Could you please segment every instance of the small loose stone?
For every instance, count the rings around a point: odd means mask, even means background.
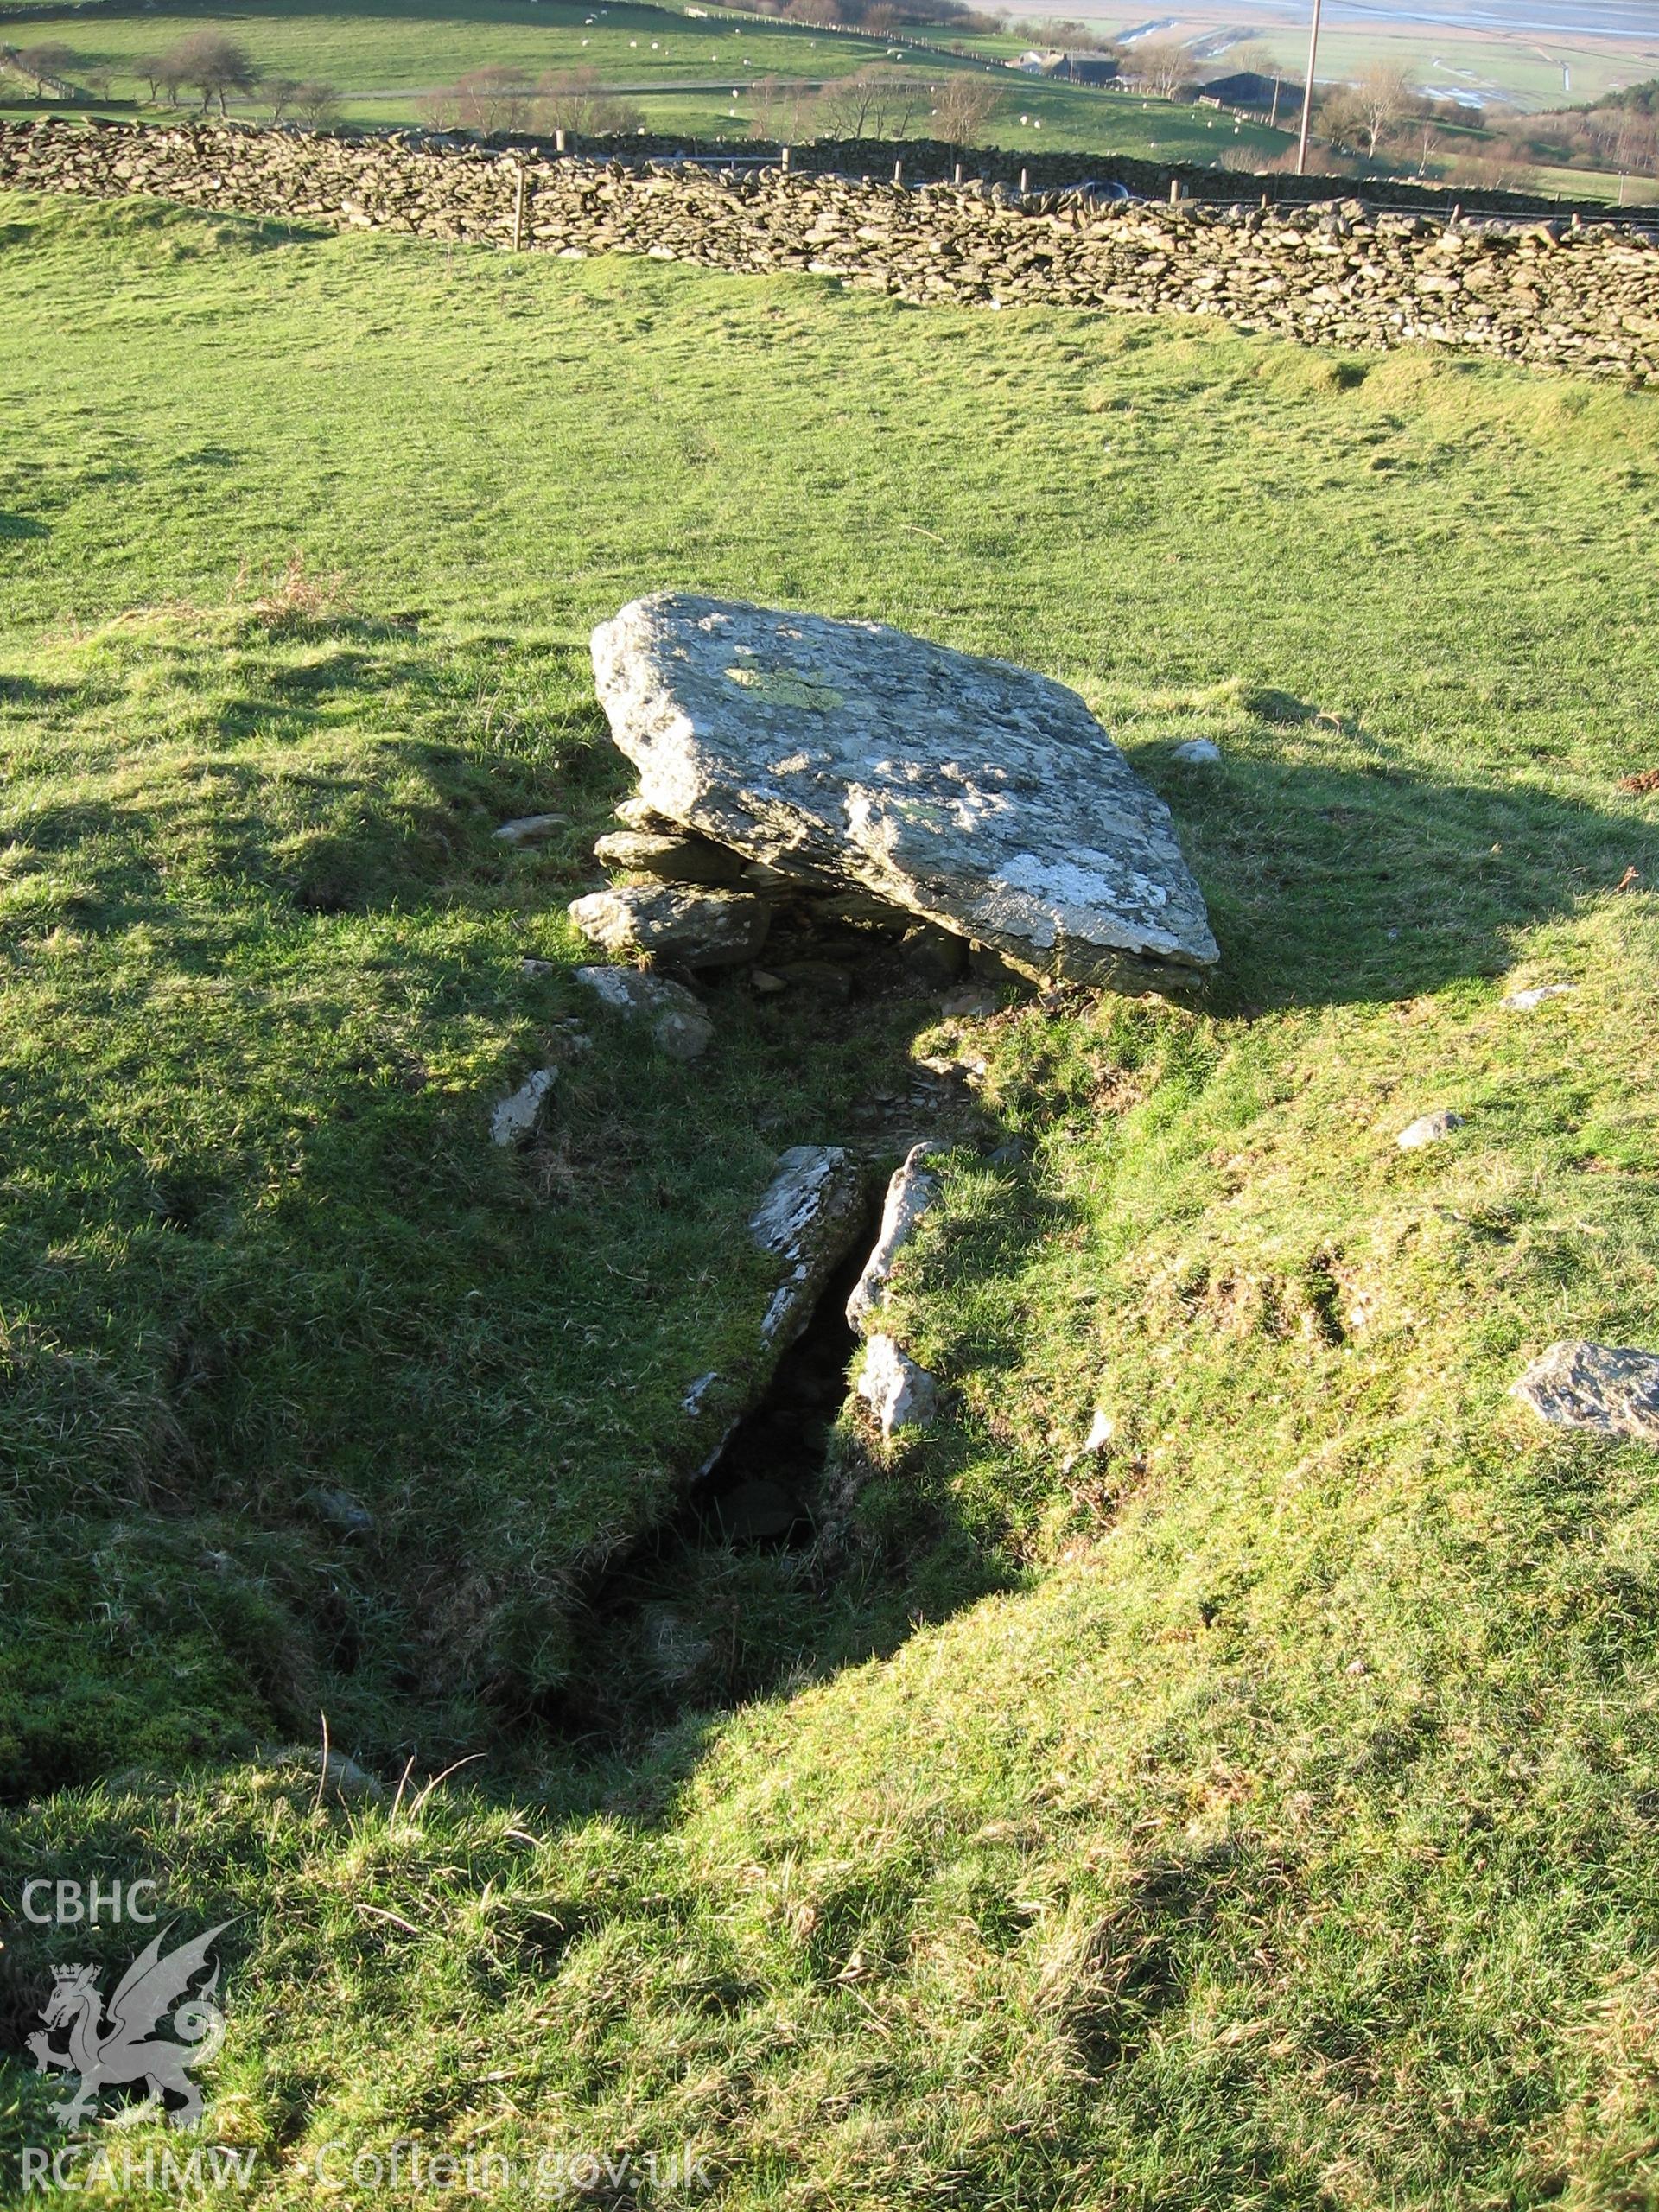
[[[1659,1356],[1646,1351],[1605,1346],[1584,1339],[1554,1343],[1528,1367],[1512,1387],[1512,1394],[1551,1425],[1633,1439],[1659,1447]]]
[[[938,1413],[938,1389],[933,1378],[906,1353],[893,1336],[880,1332],[868,1339],[857,1386],[859,1397],[872,1408],[884,1439],[889,1439],[899,1429],[925,1427]]]
[[[568,817],[561,814],[546,813],[512,819],[502,824],[493,834],[496,840],[515,847],[542,841],[556,829],[567,824]]]
[[[1398,1134],[1396,1143],[1400,1149],[1413,1150],[1426,1147],[1444,1138],[1464,1125],[1465,1117],[1448,1109],[1441,1109],[1420,1116]]]
[[[491,1112],[490,1128],[492,1141],[500,1147],[514,1145],[531,1135],[537,1125],[556,1079],[556,1071],[545,1067],[532,1073],[517,1090],[498,1103]]]
[[[1579,987],[1567,983],[1552,983],[1514,991],[1503,995],[1499,1003],[1505,1008],[1519,1011],[1531,1011],[1551,998],[1572,994]]]

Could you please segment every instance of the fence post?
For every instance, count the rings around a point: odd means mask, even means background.
[[[555,144],[556,156],[563,156],[566,151],[566,135],[563,127],[555,130]]]
[[[791,165],[791,147],[785,143],[781,149],[781,168],[784,173],[789,173]]]
[[[1019,191],[1023,197],[1027,192],[1028,187],[1027,181],[1028,173],[1027,168],[1022,168],[1020,173]]]
[[[524,167],[520,164],[516,166],[515,197],[513,218],[512,250],[516,254],[523,250],[526,181]]]
[[[895,187],[903,187],[903,166],[902,158],[894,162],[893,181]]]

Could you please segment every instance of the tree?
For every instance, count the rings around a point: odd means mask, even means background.
[[[150,59],[142,65],[141,73],[151,86],[151,97],[165,96],[169,105],[175,106],[179,104],[179,95],[188,79],[189,60],[177,48],[160,56]]]
[[[753,82],[748,88],[753,105],[751,135],[757,139],[776,143],[790,142],[802,136],[803,93],[798,84],[771,73]]]
[[[19,65],[35,81],[37,98],[45,96],[48,81],[62,81],[76,65],[77,56],[74,50],[56,41],[44,43],[19,52],[16,57]]]
[[[643,111],[627,99],[604,92],[597,71],[590,67],[552,74],[542,79],[536,122],[542,131],[559,130],[586,137],[619,136],[637,131],[644,123]]]
[[[1320,99],[1318,108],[1319,130],[1334,149],[1351,153],[1357,151],[1366,134],[1365,113],[1354,86],[1344,84]]]
[[[273,124],[280,124],[295,105],[296,98],[301,89],[301,81],[286,76],[273,76],[264,79],[264,90],[270,106],[270,118]]]
[[[984,76],[963,71],[954,73],[938,87],[932,111],[935,136],[958,149],[964,149],[976,142],[999,106],[1001,95],[997,86]]]
[[[527,118],[531,95],[519,70],[510,66],[494,65],[473,70],[460,79],[455,89],[457,118],[463,127],[486,136],[522,130]]]
[[[906,137],[918,117],[931,105],[929,88],[918,79],[890,73],[873,65],[827,85],[814,105],[813,120],[817,135],[835,139],[893,138]]]
[[[1374,158],[1385,131],[1408,114],[1414,97],[1403,72],[1382,61],[1370,64],[1352,88],[1355,110],[1368,156]]]
[[[334,85],[321,80],[303,80],[296,88],[292,99],[293,111],[307,127],[314,130],[325,130],[335,128],[340,120],[339,96]]]
[[[1157,97],[1173,98],[1192,73],[1192,57],[1184,45],[1174,40],[1141,41],[1128,49],[1126,67],[1131,79]]]
[[[176,71],[175,85],[194,86],[200,92],[203,113],[216,98],[221,116],[226,113],[228,95],[250,96],[258,82],[259,72],[245,48],[237,40],[220,31],[201,30],[181,41],[167,57],[168,67]]]
[[[1030,26],[1032,43],[1039,48],[1112,55],[1121,51],[1112,39],[1096,28],[1071,18],[1050,16],[1038,21]]]

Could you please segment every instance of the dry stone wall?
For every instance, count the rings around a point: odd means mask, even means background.
[[[626,162],[410,138],[351,138],[225,125],[80,127],[54,122],[0,127],[0,187],[107,196],[136,194],[290,222],[370,229],[564,255],[624,252],[741,272],[810,272],[918,303],[1036,304],[1195,315],[1357,351],[1421,343],[1659,381],[1659,227],[1525,218],[1438,220],[1418,212],[1377,212],[1356,200],[1306,207],[1102,201],[1081,191],[1017,194],[999,185],[906,187],[769,168],[725,172],[648,159]]]

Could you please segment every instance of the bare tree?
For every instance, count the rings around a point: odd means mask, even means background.
[[[751,136],[772,143],[783,143],[803,136],[803,93],[798,84],[771,73],[753,82],[748,88],[753,105]]]
[[[1367,68],[1352,88],[1356,111],[1364,138],[1364,152],[1374,159],[1385,131],[1403,118],[1411,106],[1413,96],[1405,74],[1398,68],[1378,61]]]
[[[1265,40],[1253,38],[1228,49],[1224,62],[1219,65],[1228,75],[1238,72],[1247,72],[1271,78],[1281,73],[1271,47]]]
[[[1659,135],[1656,130],[1656,118],[1632,106],[1621,106],[1593,113],[1586,118],[1586,134],[1607,167],[1618,173],[1653,174]]]
[[[827,85],[814,105],[813,121],[817,136],[836,139],[904,137],[931,105],[929,88],[918,79],[899,76],[870,66]]]
[[[938,86],[932,110],[934,136],[960,149],[976,143],[999,106],[1001,96],[997,86],[985,76],[963,71],[955,73]]]
[[[1047,17],[1029,25],[1033,45],[1050,48],[1111,54],[1119,51],[1114,41],[1096,28],[1069,17]]]
[[[189,59],[176,48],[144,64],[144,75],[160,94],[164,95],[169,105],[177,107],[181,93],[188,81]]]
[[[271,76],[264,79],[264,91],[270,106],[270,118],[273,124],[280,124],[295,104],[296,96],[301,89],[301,81],[287,76]]]
[[[462,126],[486,136],[524,129],[528,116],[531,94],[518,69],[503,64],[478,68],[461,77],[455,88],[458,118]]]
[[[241,43],[223,32],[203,29],[184,39],[167,57],[169,68],[176,68],[176,86],[193,86],[201,92],[201,109],[204,113],[216,98],[221,116],[226,113],[229,94],[251,95],[258,81],[259,71]]]
[[[36,97],[44,97],[49,81],[65,81],[69,71],[74,67],[78,58],[74,50],[60,42],[50,41],[20,51],[16,57],[19,65],[35,82]]]
[[[1176,40],[1140,41],[1128,50],[1126,71],[1130,79],[1157,97],[1173,98],[1192,73],[1192,58],[1185,46]]]
[[[537,126],[543,131],[562,130],[588,137],[620,135],[639,130],[644,121],[643,111],[635,104],[603,90],[597,71],[590,67],[549,75],[541,80],[536,113]]]
[[[325,130],[335,128],[340,120],[340,98],[334,86],[322,80],[303,80],[296,88],[292,97],[292,110],[306,126],[314,130]]]

